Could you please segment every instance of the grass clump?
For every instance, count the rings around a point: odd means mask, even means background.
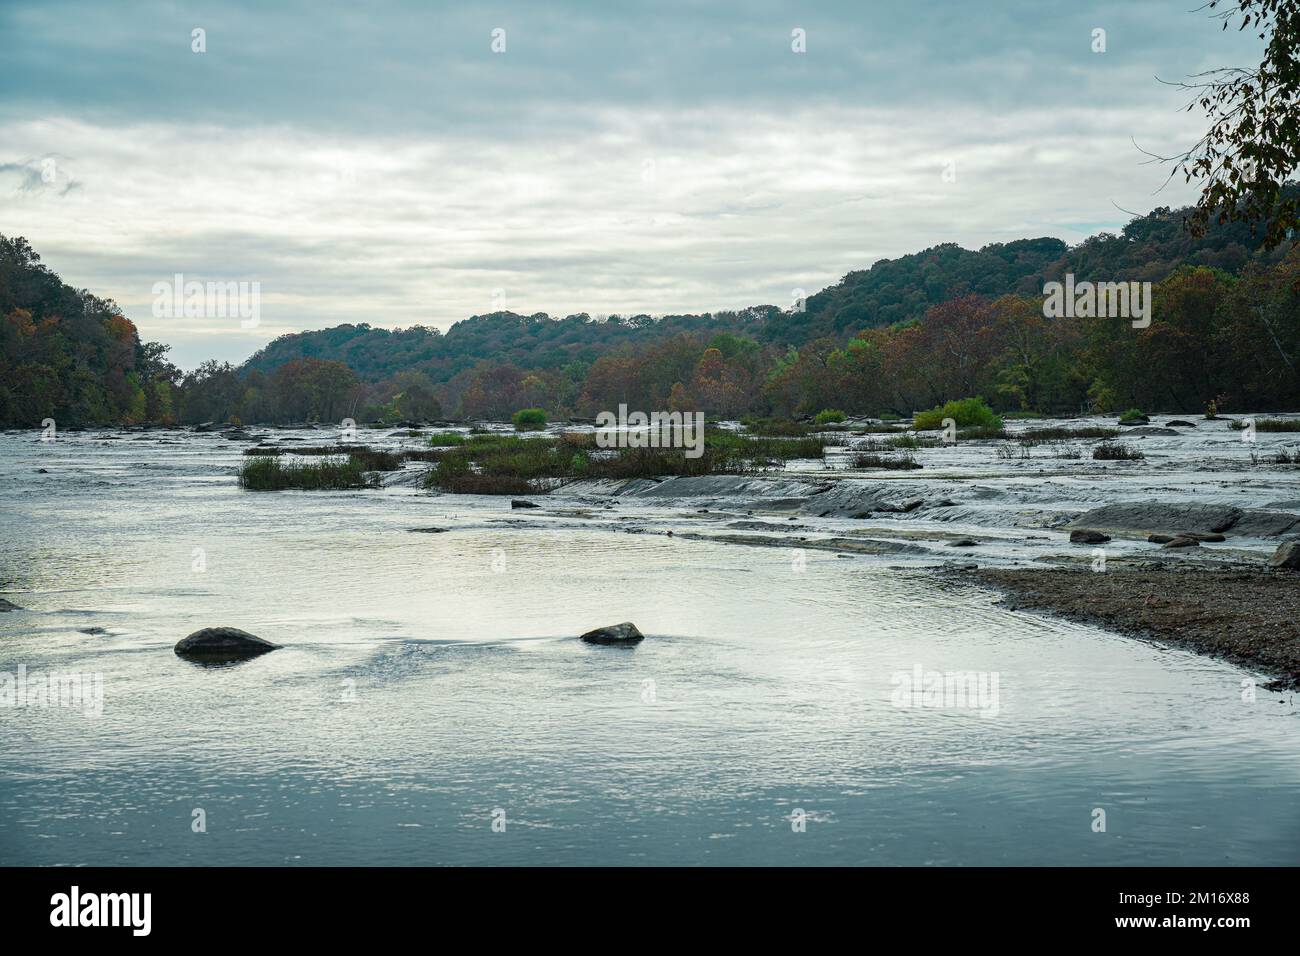
[[[1256,432],[1272,432],[1277,433],[1300,432],[1300,419],[1295,420],[1270,418],[1254,419],[1254,425]],[[1246,420],[1235,420],[1230,423],[1230,428],[1237,430],[1243,430],[1246,426]]]
[[[801,423],[788,419],[767,418],[765,419],[750,419],[743,422],[750,434],[767,437],[802,437],[809,433],[808,427]]]
[[[260,446],[244,450],[244,455],[260,457],[274,457],[283,455],[308,456],[337,456],[348,455],[361,463],[366,471],[391,471],[401,469],[406,453],[375,449],[365,446],[340,444],[327,446],[269,447]]]
[[[1005,439],[1010,436],[1002,426],[979,426],[958,430],[958,438],[965,440],[982,440]]]
[[[1049,427],[1030,429],[1023,433],[1022,438],[1027,441],[1040,442],[1085,439],[1099,439],[1108,440],[1113,439],[1120,434],[1119,429],[1115,428],[1089,426],[1079,428],[1057,427]]]
[[[928,411],[918,412],[914,418],[914,427],[918,430],[931,430],[943,427],[943,420],[949,418],[954,420],[958,428],[987,428],[1000,429],[1003,423],[1001,418],[979,397],[949,401]]]
[[[429,436],[428,443],[434,447],[456,447],[464,444],[466,440],[466,436],[460,433],[454,432],[437,432]]]
[[[241,466],[239,473],[239,486],[251,490],[336,490],[372,487],[377,483],[375,478],[358,458],[350,454],[344,461],[327,460],[308,462],[285,462],[274,456],[253,456]]]
[[[1105,442],[1095,447],[1092,454],[1093,460],[1112,461],[1143,460],[1145,456],[1142,452],[1127,445],[1119,443]]]
[[[547,413],[541,408],[529,408],[517,411],[512,417],[512,423],[517,431],[543,430],[547,423]]]
[[[853,460],[853,468],[865,469],[912,470],[923,468],[910,454],[900,455],[883,455],[870,452],[862,452],[855,454]]]
[[[835,424],[842,423],[846,417],[843,411],[835,409],[824,409],[818,412],[814,418],[814,425],[820,425]]]

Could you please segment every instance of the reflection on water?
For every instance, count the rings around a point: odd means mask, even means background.
[[[656,533],[687,518],[670,507],[622,502],[617,509],[510,511],[508,501],[430,496],[407,490],[313,494],[240,492],[232,477],[240,448],[203,435],[172,445],[72,435],[49,447],[12,434],[0,437],[0,486],[5,489],[0,587],[28,611],[0,615],[0,671],[102,673],[104,713],[96,719],[72,708],[0,708],[0,862],[8,864],[435,864],[440,863],[1275,864],[1300,862],[1300,740],[1291,696],[1242,692],[1246,673],[1222,663],[996,607],[993,595],[875,559],[808,550],[801,565],[783,548],[747,548]],[[286,647],[235,667],[198,668],[173,656],[172,644],[197,627],[235,625]],[[939,706],[897,706],[898,677],[921,673],[997,675],[997,714],[938,697]],[[635,649],[585,646],[575,634],[628,619],[649,636]],[[1106,833],[1093,833],[1094,808],[1106,810]],[[207,832],[193,833],[194,810],[203,809]]]

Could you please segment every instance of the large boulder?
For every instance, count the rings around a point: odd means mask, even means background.
[[[1222,534],[1226,532],[1244,537],[1277,537],[1300,526],[1300,515],[1257,509],[1244,509],[1225,504],[1189,502],[1164,502],[1147,500],[1115,503],[1092,509],[1065,525],[1066,530],[1082,529],[1097,530],[1113,534],[1147,537],[1152,534],[1168,534],[1174,536],[1197,536]]]
[[[618,645],[629,646],[640,642],[645,637],[632,622],[624,622],[619,624],[599,628],[588,632],[581,635],[581,640],[590,643],[606,645]]]
[[[1268,561],[1268,567],[1300,570],[1300,540],[1289,540],[1281,543]]]
[[[239,629],[231,627],[209,627],[193,632],[175,645],[174,652],[181,657],[203,662],[231,662],[254,657],[282,647]]]
[[[1073,543],[1098,544],[1111,540],[1110,536],[1098,531],[1090,529],[1071,529],[1069,541]]]

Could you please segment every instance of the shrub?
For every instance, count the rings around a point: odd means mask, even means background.
[[[1142,452],[1124,444],[1106,442],[1095,447],[1092,454],[1094,460],[1112,461],[1133,460],[1141,460],[1145,457]]]
[[[825,409],[816,414],[813,424],[822,425],[844,422],[846,416],[843,411],[832,409]]]
[[[1120,424],[1137,424],[1147,420],[1147,416],[1139,409],[1131,408],[1122,413],[1119,419]]]
[[[530,408],[517,411],[512,417],[512,421],[517,431],[542,430],[547,424],[547,413],[541,408]]]
[[[948,401],[943,405],[930,410],[917,413],[914,418],[914,427],[918,430],[940,429],[945,418],[952,418],[958,427],[977,427],[998,429],[1002,428],[1002,419],[979,397]]]

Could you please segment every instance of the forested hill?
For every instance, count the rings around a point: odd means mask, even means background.
[[[683,333],[737,333],[765,345],[798,346],[826,337],[846,341],[862,330],[920,319],[933,306],[971,293],[992,299],[1004,294],[1041,295],[1044,283],[1071,272],[1081,279],[1159,282],[1184,265],[1217,267],[1235,275],[1252,259],[1279,261],[1281,249],[1266,257],[1250,252],[1258,245],[1244,224],[1219,225],[1199,240],[1182,228],[1184,211],[1161,208],[1131,221],[1119,234],[1101,233],[1073,247],[1052,237],[993,244],[972,252],[950,242],[849,273],[837,284],[807,297],[804,311],[769,305],[703,315],[629,316],[595,320],[585,314],[554,319],[543,313],[527,316],[504,312],[472,317],[454,324],[446,333],[420,326],[395,331],[363,323],[282,336],[248,359],[243,368],[268,373],[289,361],[305,359],[337,360],[351,367],[363,381],[378,382],[415,369],[439,384],[485,361],[527,368],[558,369],[574,361],[588,364],[619,346],[672,338]]]

